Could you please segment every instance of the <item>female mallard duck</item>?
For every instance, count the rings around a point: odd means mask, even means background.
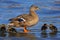
[[[25,27],[24,28],[24,32],[28,32],[27,28],[26,30],[27,26],[31,26],[36,24],[37,23],[39,19],[38,16],[35,11],[39,9],[37,6],[32,5],[30,8],[29,13],[30,14],[24,14],[20,15],[15,18],[10,19],[11,22],[13,22],[13,25],[18,27],[19,26]]]

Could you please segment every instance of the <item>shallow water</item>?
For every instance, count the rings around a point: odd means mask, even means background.
[[[37,6],[41,9],[35,12],[37,13],[39,17],[39,21],[38,24],[37,24],[34,26],[30,28],[27,29],[32,30],[32,32],[29,32],[29,33],[25,35],[25,33],[21,33],[19,34],[19,33],[12,35],[14,34],[10,35],[12,38],[9,37],[8,33],[4,34],[5,33],[1,34],[0,33],[0,38],[1,40],[5,39],[3,40],[8,40],[9,39],[10,40],[14,40],[12,39],[18,40],[16,39],[20,40],[18,39],[24,40],[22,39],[27,40],[59,40],[60,38],[60,32],[56,32],[58,33],[56,34],[52,34],[52,35],[48,33],[46,34],[47,33],[41,34],[41,33],[40,29],[43,24],[46,23],[49,25],[50,24],[54,24],[58,29],[58,31],[60,31],[60,0],[0,0],[0,24],[7,24],[10,22],[8,20],[11,18],[13,18],[21,14],[22,14],[26,13],[24,14],[29,13],[29,9],[32,4]],[[18,36],[18,37],[15,35],[20,34]],[[20,30],[18,31],[23,31],[21,30]],[[42,36],[46,35],[45,36],[45,37]],[[20,27],[20,29],[21,29],[21,28]],[[3,38],[4,39],[2,39],[2,38]],[[7,38],[8,38],[8,39],[7,39]]]
[[[17,39],[22,40],[45,40],[43,39],[48,40],[58,40],[56,39],[60,40],[60,36],[57,35],[60,35],[59,33],[60,33],[60,32],[49,32],[50,33],[42,32],[43,33],[38,32],[34,31],[36,32],[25,33],[21,32],[17,33],[0,33],[0,39],[7,40],[19,40]]]

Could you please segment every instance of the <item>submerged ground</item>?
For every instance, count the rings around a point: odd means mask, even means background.
[[[58,29],[59,32],[60,30],[60,0],[0,0],[0,24],[8,24],[9,23],[9,19],[12,18],[13,18],[21,14],[24,14],[29,13],[29,9],[32,4],[37,6],[41,9],[35,12],[37,13],[39,17],[39,21],[38,24],[30,28],[30,26],[28,29],[33,31],[29,33],[9,33],[11,34],[5,33],[0,33],[0,40],[9,40],[7,39],[12,40],[20,40],[18,39],[25,40],[59,40],[60,38],[60,32],[54,33],[53,34],[49,33],[49,30],[47,33],[41,34],[41,33],[40,29],[43,24],[46,23],[49,25],[50,24],[54,24]],[[22,29],[24,28],[19,28]],[[18,30],[21,31],[23,30]]]

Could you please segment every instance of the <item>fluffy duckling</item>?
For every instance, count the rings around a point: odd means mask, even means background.
[[[42,31],[46,31],[47,27],[47,24],[44,24],[41,29]]]
[[[57,27],[52,24],[50,24],[49,29],[53,31],[57,31]]]
[[[9,27],[8,28],[8,32],[17,32],[15,28],[14,29],[12,24],[8,25]]]
[[[9,27],[8,32],[17,32],[16,29],[12,28]]]
[[[5,32],[6,32],[6,25],[4,24],[2,24],[0,28],[0,31]]]
[[[8,32],[17,32],[16,29],[12,28],[13,27],[8,27]]]

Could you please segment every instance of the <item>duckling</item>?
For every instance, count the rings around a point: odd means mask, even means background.
[[[13,32],[17,33],[16,29],[11,27],[9,27],[8,30],[8,32]]]
[[[13,26],[13,22],[10,22],[10,24],[8,24],[8,32],[17,32],[15,28],[13,28],[14,24]]]
[[[57,27],[52,24],[50,24],[49,29],[52,31],[57,31]]]
[[[47,24],[44,24],[41,29],[42,31],[46,31],[47,27]]]
[[[35,11],[39,9],[37,6],[33,5],[31,5],[29,12],[29,14],[24,14],[20,15],[15,18],[10,19],[10,21],[13,21],[14,25],[14,26],[18,27],[16,26],[20,27],[24,27],[24,32],[29,32],[27,29],[27,27],[30,27],[38,23],[39,19],[39,18]]]
[[[6,25],[4,24],[2,24],[0,30],[2,32],[6,32]]]

